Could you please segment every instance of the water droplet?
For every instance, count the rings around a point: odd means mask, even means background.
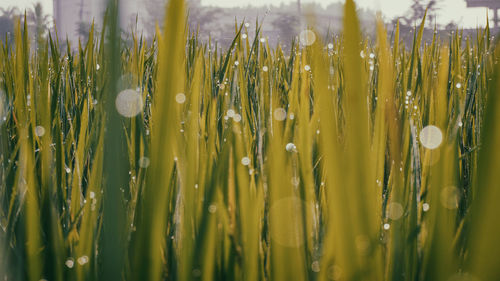
[[[248,27],[246,28],[250,27],[250,25],[247,21],[247,23],[245,23],[245,27]]]
[[[241,160],[241,164],[245,166],[246,166],[250,165],[251,161],[249,157],[243,157]]]
[[[412,93],[409,89],[406,94],[408,97],[412,95]]]
[[[267,66],[263,66],[262,70],[265,72],[269,71],[268,70],[268,67]]]
[[[89,194],[90,199],[94,199],[95,197],[95,192],[92,192],[92,190]]]
[[[311,265],[311,269],[312,271],[317,273],[320,272],[320,266],[319,261],[313,261]]]
[[[201,275],[201,270],[197,269],[193,269],[192,272],[193,277],[200,277]]]
[[[337,265],[333,265],[328,268],[328,276],[330,280],[340,280],[342,277],[342,271],[341,267]]]
[[[366,52],[362,51],[361,50],[360,55],[361,58],[365,58],[365,53]]]
[[[443,136],[441,131],[438,127],[431,125],[424,127],[420,133],[419,138],[420,142],[425,148],[430,149],[434,149],[438,148],[441,144],[443,139]]]
[[[309,65],[305,65],[304,68],[304,70],[309,71],[311,70],[311,67]]]
[[[331,43],[328,44],[328,49],[330,49],[330,50],[334,48],[334,45]]]
[[[291,152],[292,152],[296,151],[296,147],[294,143],[288,143],[285,148],[286,148],[286,151]]]
[[[70,258],[65,261],[65,265],[69,268],[73,268],[74,266],[74,260],[71,258]]]
[[[239,61],[235,61],[234,63],[236,67],[237,66],[239,65]]]
[[[115,104],[117,110],[122,116],[130,118],[134,117],[140,113],[144,109],[144,105],[141,94],[136,91],[131,89],[127,89],[119,93],[116,99]]]
[[[178,104],[182,104],[186,101],[186,97],[184,93],[178,93],[175,97],[175,99]]]
[[[242,34],[242,39],[245,39],[249,36],[247,34]]]
[[[370,53],[369,57],[372,59],[376,58],[375,57],[375,54],[374,53]]]
[[[141,157],[139,160],[139,167],[142,168],[147,168],[150,164],[150,159],[147,157]]]
[[[286,118],[286,114],[287,116],[285,109],[281,108],[276,108],[274,111],[274,119],[278,121],[284,121]]]
[[[80,265],[84,265],[84,264],[88,263],[88,256],[82,256],[78,258],[77,261]]]
[[[211,204],[208,208],[208,211],[213,214],[214,213],[217,211],[217,206],[215,204]]]
[[[300,43],[305,46],[309,46],[313,44],[316,40],[316,34],[311,30],[305,30],[301,32],[299,36]]]
[[[430,205],[427,203],[423,203],[422,208],[423,211],[426,212],[430,209]]]
[[[266,38],[261,38],[260,41],[261,43],[265,43],[266,42]]]
[[[66,173],[69,173],[67,174],[71,173],[71,169],[68,167],[65,168]]]
[[[390,224],[386,223],[383,225],[383,227],[385,230],[389,230],[390,228]]]
[[[404,212],[404,210],[401,204],[396,202],[392,202],[387,205],[387,217],[391,219],[392,220],[397,220],[401,218]]]
[[[234,121],[236,122],[240,122],[242,118],[240,114],[235,114],[233,118]]]
[[[37,137],[42,137],[45,133],[45,128],[42,126],[36,126],[35,131],[35,135],[39,136]]]
[[[96,64],[96,70],[99,71],[100,69],[100,65],[98,64]]]
[[[462,85],[461,83],[457,83],[456,86],[457,89],[459,89],[463,86]]]

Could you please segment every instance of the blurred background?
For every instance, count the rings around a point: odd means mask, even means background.
[[[342,29],[342,21],[343,1],[335,0],[204,0],[188,0],[189,10],[189,24],[192,30],[198,29],[201,40],[210,38],[221,46],[227,45],[233,37],[235,22],[239,23],[246,22],[254,28],[256,22],[263,23],[262,36],[266,37],[271,44],[291,42],[307,24],[305,19],[311,14],[315,15],[316,27],[325,36],[334,36]],[[369,36],[374,33],[374,23],[377,12],[380,10],[390,32],[398,19],[401,25],[402,33],[406,36],[405,40],[411,40],[413,27],[419,23],[427,8],[428,12],[426,36],[431,37],[435,28],[440,32],[451,32],[462,28],[466,34],[472,33],[479,27],[484,27],[489,17],[491,26],[498,27],[498,10],[500,6],[500,0],[356,0],[358,7],[363,31]],[[56,25],[59,39],[76,47],[79,39],[86,40],[91,23],[94,19],[97,26],[101,24],[106,5],[106,0],[2,0],[0,4],[0,40],[11,39],[15,18],[26,13],[31,35],[35,38],[46,35],[50,31],[54,34]],[[121,0],[121,27],[125,35],[133,31],[148,37],[153,35],[156,22],[162,22],[165,0]]]

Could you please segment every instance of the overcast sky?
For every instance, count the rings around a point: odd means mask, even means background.
[[[441,0],[440,9],[437,19],[439,23],[444,24],[453,21],[464,27],[471,27],[484,26],[486,19],[486,10],[483,8],[466,9],[465,0]],[[355,0],[358,5],[362,7],[367,7],[376,10],[381,10],[386,17],[391,18],[405,13],[410,6],[411,0]],[[216,5],[228,7],[235,6],[245,6],[251,3],[253,5],[264,5],[272,3],[277,6],[281,3],[295,2],[297,0],[202,0],[202,4],[207,5]],[[9,6],[17,6],[21,9],[29,8],[36,2],[40,1],[44,6],[44,10],[51,15],[52,11],[52,0],[0,0],[0,8],[5,8]],[[315,2],[326,5],[333,2],[337,2],[340,0],[316,0]],[[314,2],[311,0],[302,0],[303,3]]]

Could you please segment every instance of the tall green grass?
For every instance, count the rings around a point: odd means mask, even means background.
[[[15,41],[0,44],[0,203],[0,278],[7,280],[430,280],[496,280],[500,278],[499,174],[500,88],[499,50],[487,27],[472,38],[464,38],[460,30],[443,39],[436,34],[431,42],[422,42],[424,23],[415,30],[413,45],[407,46],[400,40],[398,27],[390,36],[380,20],[375,43],[362,37],[353,0],[346,1],[343,36],[323,39],[311,26],[286,54],[280,45],[270,47],[257,23],[254,38],[248,38],[249,26],[236,24],[234,41],[227,50],[199,41],[196,32],[186,30],[185,8],[182,0],[171,0],[162,32],[159,27],[152,43],[133,33],[131,46],[119,40],[117,21],[118,1],[112,1],[99,37],[92,26],[88,40],[62,51],[57,36],[51,36],[35,50],[30,49],[26,26],[16,25]]]

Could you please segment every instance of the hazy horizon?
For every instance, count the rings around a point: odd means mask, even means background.
[[[436,19],[439,24],[446,24],[453,21],[461,27],[468,28],[472,28],[485,25],[486,21],[486,8],[466,8],[465,0],[441,0],[439,4],[439,8]],[[388,19],[403,15],[407,13],[411,4],[411,0],[355,0],[358,6],[364,8],[368,8],[375,11],[381,10],[384,16]],[[270,0],[201,0],[203,5],[208,5],[226,7],[248,6],[249,5],[256,6],[271,5],[278,6],[282,3],[286,3],[295,2],[295,0],[282,0],[274,1],[270,4]],[[53,9],[52,0],[3,0],[0,6],[0,8],[6,8],[11,6],[15,6],[22,10],[29,8],[36,2],[41,2],[44,8],[44,12],[52,16]],[[304,4],[313,2],[325,5],[333,3],[344,2],[335,0],[319,0],[315,1],[307,0],[301,0]]]

